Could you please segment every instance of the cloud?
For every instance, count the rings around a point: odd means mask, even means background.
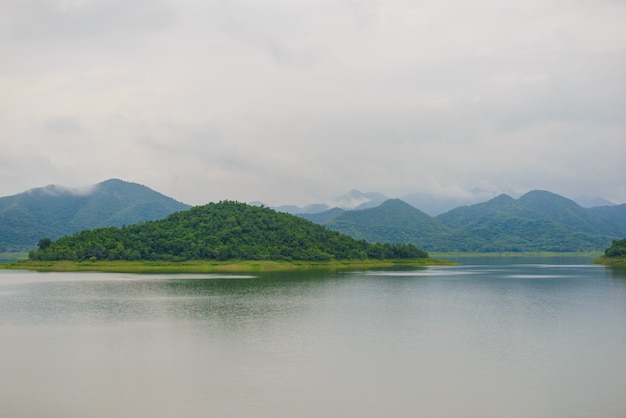
[[[124,37],[162,29],[175,18],[175,11],[164,2],[157,0],[109,0],[105,1],[91,0],[53,0],[49,1],[33,0],[20,1],[20,3],[8,1],[13,4],[12,9],[15,17],[11,21],[10,30],[15,39],[28,42],[47,41],[84,42],[90,39],[106,37],[107,38]]]
[[[92,185],[79,188],[71,188],[58,185],[48,185],[48,186],[31,189],[26,191],[27,193],[34,194],[46,195],[51,196],[69,195],[82,196],[87,196],[93,193],[98,185]]]
[[[476,189],[522,193],[538,187],[571,196],[598,195],[619,203],[626,201],[622,158],[625,154],[626,68],[626,5],[621,2],[493,1],[479,5],[453,0],[438,2],[395,0],[328,0],[289,2],[281,0],[192,1],[102,0],[4,1],[0,7],[0,42],[5,58],[0,68],[0,120],[3,161],[21,161],[9,170],[1,169],[0,196],[51,183],[80,186],[115,177],[146,184],[181,201],[196,204],[218,199],[257,200],[270,204],[325,202],[352,189],[380,192],[393,197],[421,191],[459,197]]]
[[[81,133],[82,129],[79,122],[76,118],[72,117],[54,117],[56,118],[51,118],[45,121],[43,127],[44,131],[51,134],[74,134]]]

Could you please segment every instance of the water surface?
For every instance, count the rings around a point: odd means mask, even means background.
[[[483,260],[462,266],[346,273],[289,273],[258,275],[144,275],[89,273],[39,273],[0,271],[0,400],[4,417],[359,417],[626,417],[626,273],[573,260],[512,260],[508,262]]]

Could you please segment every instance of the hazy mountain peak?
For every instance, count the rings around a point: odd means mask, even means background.
[[[436,216],[459,207],[477,204],[484,202],[498,195],[494,192],[488,191],[481,189],[474,189],[469,194],[453,195],[447,195],[435,194],[427,192],[416,192],[401,197],[402,200],[432,216]]]
[[[385,195],[375,192],[364,193],[358,190],[354,189],[349,192],[331,201],[329,205],[331,207],[336,207],[347,210],[356,209],[361,209],[378,206],[379,205],[388,199]]]
[[[29,249],[34,247],[39,239],[44,237],[55,238],[82,230],[103,227],[128,225],[142,221],[161,219],[173,212],[188,209],[189,206],[161,194],[145,186],[116,179],[112,179],[87,187],[75,188],[53,185],[32,189],[14,196],[0,197],[0,251]]]
[[[574,199],[573,199],[576,203],[585,208],[589,208],[607,206],[616,206],[616,204],[610,201],[600,197],[580,196]]]
[[[502,202],[515,201],[515,199],[509,195],[505,193],[503,193],[493,198],[492,201],[500,201]]]
[[[538,198],[558,198],[570,200],[562,196],[552,192],[545,190],[538,189],[536,190],[532,190],[522,195],[519,199]]]
[[[46,186],[32,189],[26,191],[25,194],[37,196],[48,196],[52,197],[57,196],[66,196],[70,195],[77,196],[87,196],[93,192],[96,186],[97,185],[87,186],[89,187],[73,188],[59,185],[51,184]]]
[[[561,205],[576,206],[580,206],[572,200],[565,197],[549,191],[541,190],[533,190],[521,196],[518,200],[521,203],[525,205],[544,206],[556,205],[557,204]]]
[[[378,206],[383,202],[388,199],[385,195],[375,192],[364,193],[356,189],[354,189],[349,192],[325,203],[316,203],[307,205],[303,207],[292,205],[284,205],[272,207],[276,210],[292,214],[318,214],[329,210],[333,208],[337,208],[347,210],[364,209]],[[261,205],[261,202],[252,202],[253,205]]]

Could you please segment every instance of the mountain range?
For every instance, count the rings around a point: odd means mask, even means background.
[[[0,198],[0,252],[9,251],[20,251],[34,248],[40,239],[46,237],[54,239],[86,229],[103,227],[129,225],[144,221],[157,220],[177,211],[189,209],[190,206],[163,195],[145,186],[116,179],[111,179],[84,189],[72,189],[54,185],[32,189],[22,193]]]
[[[485,202],[498,196],[491,191],[476,188],[460,197],[446,196],[423,192],[418,192],[399,197],[399,199],[431,216],[436,216],[462,206],[467,206]],[[316,203],[303,206],[289,205],[273,206],[275,210],[292,214],[304,214],[308,215],[322,213],[331,209],[356,210],[376,207],[390,198],[381,193],[373,192],[362,192],[358,190],[353,190],[326,203]],[[615,206],[615,204],[605,199],[597,197],[593,198],[581,196],[572,201],[585,208],[604,206]],[[250,202],[254,205],[262,205],[262,202]]]
[[[270,207],[278,211],[293,214],[312,214],[325,212],[331,209],[356,210],[371,208],[379,205],[390,198],[378,192],[370,192],[364,193],[358,190],[353,190],[327,203],[317,203],[306,205],[302,207],[294,205],[283,205]],[[259,206],[264,204],[261,202],[252,202],[249,204]]]
[[[466,252],[577,251],[602,250],[608,247],[614,239],[626,236],[626,204],[589,208],[584,208],[572,200],[550,192],[536,190],[515,199],[505,193],[486,202],[456,208],[440,215],[433,217],[399,199],[391,199],[374,208],[359,210],[343,211],[335,209],[324,213],[299,215],[339,232],[372,242],[411,243],[425,250],[441,252],[458,251]]]
[[[428,251],[446,252],[451,251],[564,251],[605,250],[613,240],[626,237],[626,204],[601,206],[588,208],[562,196],[546,191],[532,191],[516,199],[504,193],[487,201],[460,206],[434,216],[400,199],[390,199],[379,193],[364,193],[354,190],[326,204],[310,205],[306,207],[282,206],[273,209],[299,216],[338,232],[373,243],[409,243]],[[191,207],[144,186],[116,179],[111,179],[84,189],[70,189],[59,186],[48,186],[34,189],[12,196],[0,197],[0,252],[29,250],[35,248],[40,239],[46,237],[54,239],[83,230],[102,227],[130,225],[141,222],[161,219],[174,212],[186,210]]]

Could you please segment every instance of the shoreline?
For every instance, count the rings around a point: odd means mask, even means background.
[[[615,267],[626,268],[626,257],[610,257],[602,256],[592,261],[593,264],[597,264],[606,266],[611,267]]]
[[[15,270],[27,270],[45,272],[78,272],[83,271],[129,273],[202,273],[225,272],[268,272],[312,270],[367,270],[379,268],[444,266],[458,264],[451,261],[428,258],[422,259],[366,260],[338,260],[330,262],[298,261],[281,261],[233,260],[225,261],[199,260],[175,262],[157,261],[44,261],[23,260],[0,265],[0,269]]]

